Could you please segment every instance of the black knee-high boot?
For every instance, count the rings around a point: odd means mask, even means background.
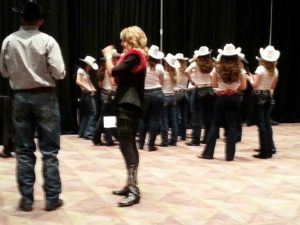
[[[128,169],[128,183],[126,188],[128,191],[128,193],[124,199],[120,202],[119,203],[119,207],[124,207],[131,206],[131,205],[139,203],[140,199],[140,192],[138,187],[137,178],[137,166],[129,166]]]

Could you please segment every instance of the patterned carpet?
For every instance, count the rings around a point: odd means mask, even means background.
[[[96,225],[300,225],[300,124],[282,124],[273,127],[274,137],[278,152],[272,159],[265,160],[253,158],[254,150],[258,145],[257,130],[255,126],[243,127],[243,135],[242,142],[238,144],[235,160],[230,162],[224,161],[224,142],[221,138],[217,144],[214,160],[206,160],[195,157],[202,151],[203,146],[186,146],[184,142],[180,141],[177,147],[160,148],[155,152],[140,151],[139,185],[142,193],[141,203],[128,208],[118,208],[117,203],[121,197],[111,195],[111,190],[121,188],[125,184],[126,176],[123,159],[117,147],[93,146],[90,141],[83,140],[74,135],[62,135],[62,147],[59,155],[63,189],[61,197],[65,203],[62,208],[52,212],[44,212],[44,198],[42,189],[41,162],[39,157],[36,167],[37,179],[35,187],[35,199],[34,210],[28,213],[18,211],[17,206],[19,199],[15,176],[15,159],[0,159],[0,225],[53,225],[58,224],[79,225],[83,224]]]

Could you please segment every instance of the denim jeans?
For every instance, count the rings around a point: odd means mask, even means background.
[[[164,100],[164,96],[162,91],[160,88],[159,90],[147,91],[145,91],[144,98],[143,113],[143,117],[140,122],[139,131],[139,145],[142,146],[144,145],[146,136],[147,130],[149,130],[149,135],[148,146],[152,147],[155,145],[155,141],[158,133],[160,132],[161,120],[161,113]]]
[[[205,132],[204,136],[204,140],[205,140],[209,131],[211,123],[212,117],[215,98],[215,96],[214,95],[210,95],[204,96],[201,97],[197,95],[197,90],[199,89],[196,89],[196,91],[194,99],[194,111],[192,115],[193,121],[192,125],[193,131],[192,142],[199,145],[200,141],[201,133],[201,129],[204,128]]]
[[[187,112],[188,98],[187,93],[176,93],[176,104],[178,129],[178,136],[180,136],[182,140],[185,140],[186,138],[186,128]]]
[[[13,120],[16,131],[16,138],[17,174],[17,179],[19,190],[24,201],[31,205],[34,199],[33,193],[34,191],[35,175],[35,171],[36,155],[35,157],[36,144],[34,140],[35,134],[37,130],[38,146],[42,155],[42,170],[44,181],[43,187],[47,201],[55,201],[58,199],[61,192],[61,182],[59,170],[59,163],[57,157],[58,152],[60,148],[60,114],[57,99],[54,92],[37,93],[27,92],[17,92],[14,94],[13,109]]]
[[[263,101],[259,100],[260,96],[254,96],[255,98],[255,106],[257,118],[256,117],[259,134],[259,140],[261,152],[261,154],[265,156],[269,156],[272,155],[272,150],[276,148],[275,147],[273,139],[273,134],[272,127],[270,122],[271,106],[271,96],[265,96],[265,101]]]
[[[96,125],[96,106],[95,102],[94,97],[89,94],[91,93],[83,92],[82,93],[81,98],[82,110],[83,116],[82,114],[79,130],[79,137],[81,138],[92,139]]]
[[[193,120],[192,116],[194,112],[194,103],[195,93],[195,89],[189,89],[187,92],[188,102],[187,109],[186,124],[186,128],[188,129],[192,128],[192,120]]]
[[[237,131],[237,123],[239,123],[239,118],[241,106],[241,100],[240,95],[236,94],[231,96],[220,96],[216,97],[216,100],[214,110],[211,127],[208,134],[204,151],[203,156],[211,158],[213,157],[215,147],[219,132],[219,128],[222,122],[226,118],[228,126],[227,135],[226,147],[225,145],[226,151],[226,160],[230,160],[234,159],[236,145]]]
[[[162,112],[162,128],[161,132],[162,138],[162,145],[166,145],[170,144],[173,145],[177,145],[178,128],[177,125],[176,105],[176,100],[175,95],[170,95],[172,96],[165,96],[164,99],[164,104]],[[171,128],[171,138],[170,143],[168,137],[169,125]]]
[[[106,144],[110,145],[113,144],[113,131],[116,129],[112,128],[104,128],[103,119],[104,116],[116,116],[116,105],[113,99],[114,96],[109,94],[101,93],[100,98],[101,96],[101,109],[100,113],[96,126],[95,131],[93,135],[93,139],[95,143],[100,143],[101,141],[101,133],[105,133],[105,138]]]

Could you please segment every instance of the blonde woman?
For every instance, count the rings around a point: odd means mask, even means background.
[[[117,85],[115,99],[117,106],[117,136],[122,154],[126,162],[128,177],[126,186],[122,189],[117,191],[113,191],[113,194],[126,196],[122,201],[118,203],[119,207],[124,207],[139,203],[140,199],[140,192],[137,180],[137,174],[139,162],[139,155],[136,144],[135,139],[138,127],[139,120],[142,116],[143,110],[144,86],[146,71],[147,37],[142,29],[137,26],[132,26],[123,29],[120,34],[120,38],[124,53],[116,65],[113,65],[112,60],[112,53],[114,50],[114,46],[108,46],[102,50],[102,52],[106,59],[106,67],[108,72],[115,78]]]

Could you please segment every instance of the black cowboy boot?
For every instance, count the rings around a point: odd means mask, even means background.
[[[127,184],[123,189],[117,190],[112,191],[113,194],[116,195],[123,196],[127,196],[129,193],[129,188]]]
[[[119,207],[125,207],[133,205],[139,203],[140,199],[140,193],[139,189],[137,185],[137,167],[135,166],[130,166],[128,169],[128,185],[127,187],[129,191],[125,198],[124,197],[123,201],[119,202]]]
[[[130,178],[129,174],[129,170],[128,169],[127,182],[127,183],[122,189],[118,190],[114,190],[113,189],[112,194],[122,196],[127,196],[129,193],[129,176]]]

